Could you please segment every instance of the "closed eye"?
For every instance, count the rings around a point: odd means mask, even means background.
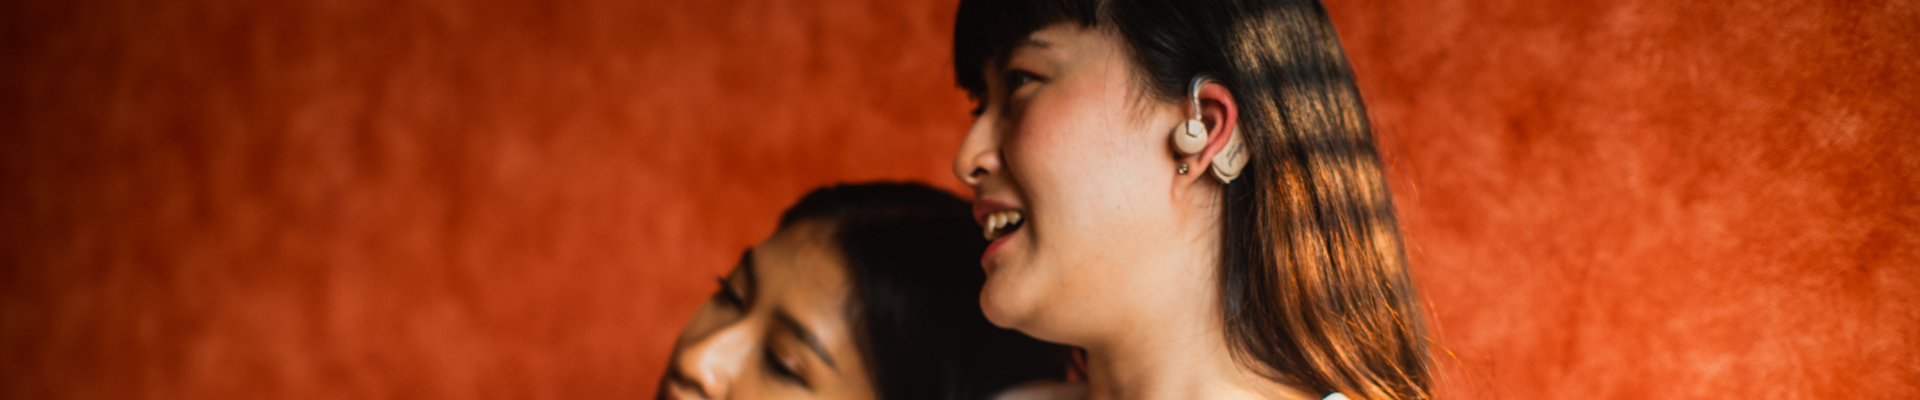
[[[771,348],[763,348],[763,363],[774,376],[778,379],[807,389],[811,389],[810,384],[796,372],[796,367],[790,365],[785,361]]]

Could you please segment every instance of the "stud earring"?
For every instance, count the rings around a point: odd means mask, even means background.
[[[1177,167],[1177,173],[1183,175],[1189,173],[1189,168],[1187,164],[1183,163]]]

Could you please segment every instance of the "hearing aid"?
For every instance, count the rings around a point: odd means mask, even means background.
[[[1193,79],[1188,92],[1191,103],[1191,117],[1180,125],[1172,137],[1173,145],[1180,155],[1187,156],[1197,154],[1204,150],[1209,135],[1201,119],[1202,117],[1199,98],[1199,91],[1203,84],[1212,79],[1209,75],[1201,74]]]
[[[1193,79],[1188,90],[1192,114],[1190,118],[1179,126],[1172,136],[1172,144],[1181,156],[1191,156],[1203,151],[1207,143],[1209,135],[1202,120],[1199,93],[1202,86],[1214,78],[1210,75],[1200,74]],[[1245,149],[1243,140],[1236,126],[1228,132],[1227,144],[1212,158],[1210,169],[1213,176],[1224,184],[1228,184],[1237,179],[1250,158]],[[1183,174],[1188,170],[1183,163],[1178,171]]]

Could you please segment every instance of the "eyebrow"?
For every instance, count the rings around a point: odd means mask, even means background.
[[[1051,42],[1031,36],[1022,40],[1013,47],[1015,49],[1026,47],[1034,47],[1043,49],[1047,49],[1051,48]]]
[[[775,321],[791,333],[828,366],[838,372],[835,360],[831,357],[822,342],[808,329],[783,308],[774,312]]]
[[[1052,49],[1051,43],[1037,38],[1029,37],[1020,40],[991,62],[992,69],[1005,69],[1013,56],[1023,50],[1029,48],[1043,51]]]

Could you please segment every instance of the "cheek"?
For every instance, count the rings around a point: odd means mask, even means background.
[[[835,395],[842,389],[833,385],[816,386],[816,390],[807,390],[782,381],[762,371],[757,363],[748,366],[730,380],[726,393],[726,398],[735,399],[807,399],[826,398],[830,399],[857,398],[857,396],[845,396]]]
[[[872,388],[872,384],[867,376],[862,374],[841,374],[837,381],[829,387],[824,387],[817,393],[812,394],[811,398],[861,400],[872,400],[878,398]]]
[[[1035,102],[1005,145],[1010,172],[1021,187],[1038,221],[1055,221],[1044,228],[1051,230],[1095,231],[1110,228],[1115,218],[1139,211],[1138,201],[1148,195],[1156,179],[1169,178],[1154,174],[1155,167],[1168,161],[1157,159],[1146,128],[1134,124],[1124,97],[1101,91],[1075,95],[1070,94]]]

